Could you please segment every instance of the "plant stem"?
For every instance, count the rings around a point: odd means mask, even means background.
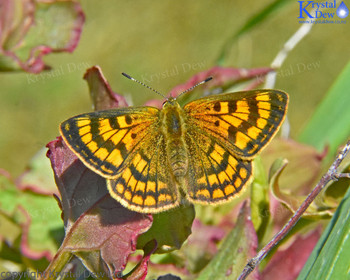
[[[73,255],[69,251],[63,250],[58,250],[58,251],[49,265],[43,273],[42,277],[39,279],[44,280],[52,280],[61,279],[64,274],[63,271],[65,267],[70,260]]]

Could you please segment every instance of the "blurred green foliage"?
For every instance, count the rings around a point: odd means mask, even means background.
[[[81,41],[73,54],[54,54],[44,58],[53,68],[52,72],[44,72],[38,75],[23,73],[1,73],[0,78],[1,86],[0,119],[0,167],[10,171],[14,176],[20,174],[29,160],[36,152],[59,134],[58,126],[61,121],[75,114],[92,110],[87,87],[82,77],[87,68],[96,64],[100,65],[115,91],[132,96],[135,104],[141,104],[152,98],[158,98],[154,93],[135,84],[119,74],[124,71],[145,82],[162,92],[166,92],[176,85],[185,81],[194,74],[213,66],[225,42],[243,26],[246,21],[274,1],[235,1],[223,0],[218,3],[209,0],[199,1],[144,1],[138,0],[130,2],[102,0],[98,1],[86,0],[81,3],[87,18],[83,31]],[[290,103],[289,116],[291,123],[291,133],[293,137],[298,135],[350,57],[347,43],[349,31],[347,24],[321,24],[315,26],[311,32],[291,53],[283,66],[279,71],[276,87],[290,93]],[[224,66],[247,67],[268,66],[286,41],[300,26],[298,22],[298,2],[290,2],[267,16],[261,24],[239,38],[229,51],[229,55],[224,62]]]

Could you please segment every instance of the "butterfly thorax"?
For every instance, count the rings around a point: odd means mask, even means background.
[[[167,156],[171,170],[176,179],[179,181],[187,174],[188,163],[187,158],[188,158],[186,146],[184,141],[184,137],[186,130],[185,120],[184,116],[184,112],[180,106],[175,100],[171,98],[165,102],[163,106],[163,110],[161,112],[162,132],[165,140]]]

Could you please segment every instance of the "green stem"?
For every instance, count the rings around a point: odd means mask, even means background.
[[[64,275],[63,270],[72,257],[72,253],[63,249],[59,249],[58,251],[49,265],[43,273],[41,280],[52,280],[61,279],[63,275]]]

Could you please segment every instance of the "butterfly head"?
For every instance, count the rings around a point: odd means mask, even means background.
[[[179,107],[181,106],[179,104],[174,97],[170,96],[171,97],[166,98],[166,100],[163,104],[163,108],[168,107],[166,106]],[[210,77],[198,83],[184,91],[180,93],[177,97],[178,98],[184,94],[191,91],[196,87],[209,81],[212,80],[212,77]]]
[[[179,103],[177,102],[176,98],[170,97],[168,98],[164,101],[162,106],[163,108],[164,110],[164,108],[175,107],[180,107]]]

